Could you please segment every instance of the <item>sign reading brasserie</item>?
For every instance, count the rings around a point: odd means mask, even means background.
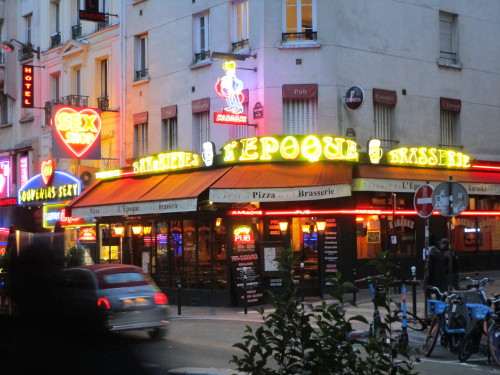
[[[423,167],[435,167],[454,168],[467,169],[471,167],[471,157],[464,153],[452,150],[448,150],[432,147],[403,147],[391,150],[387,154],[387,163],[395,165],[403,165]]]

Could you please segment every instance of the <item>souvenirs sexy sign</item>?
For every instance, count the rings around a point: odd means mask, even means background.
[[[100,110],[91,108],[64,106],[54,106],[53,119],[54,130],[53,137],[53,158],[101,159],[101,150],[100,143],[102,122],[101,124]]]

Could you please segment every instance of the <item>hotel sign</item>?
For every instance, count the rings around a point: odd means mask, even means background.
[[[22,102],[21,104],[22,108],[34,108],[34,66],[30,65],[22,65]]]

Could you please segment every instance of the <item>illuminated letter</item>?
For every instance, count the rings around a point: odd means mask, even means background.
[[[272,160],[272,155],[270,154],[273,154],[279,150],[279,143],[275,138],[271,137],[263,137],[259,139],[262,145],[260,160]]]
[[[283,158],[287,160],[293,160],[297,158],[299,156],[300,152],[300,147],[298,142],[296,138],[292,136],[286,136],[281,142],[280,149],[280,153]]]
[[[322,150],[321,143],[317,137],[315,136],[307,136],[303,141],[301,146],[302,150],[302,155],[307,159],[312,162],[314,161],[318,161],[321,155]]]
[[[97,117],[97,115],[93,115],[83,114],[82,115],[84,123],[82,131],[89,131],[95,133],[97,132],[97,130],[94,124],[95,121]]]
[[[71,129],[71,115],[68,113],[59,111],[57,115],[56,116],[56,124],[57,128],[61,131],[67,131]]]
[[[436,148],[430,148],[429,151],[428,156],[429,154],[428,164],[432,166],[438,165],[437,150]]]
[[[335,139],[329,136],[325,136],[327,137],[323,137],[323,142],[325,142],[324,151],[324,155],[327,159],[332,160],[340,159],[343,158],[342,151],[342,144],[341,142],[345,141],[341,138],[335,138]],[[336,143],[335,145],[333,142],[334,140]]]
[[[447,153],[447,161],[446,163],[448,167],[452,167],[457,166],[455,160],[456,156],[456,152],[449,150],[445,153]]]
[[[258,139],[257,137],[253,137],[251,138],[241,139],[240,141],[243,145],[242,152],[239,159],[241,161],[250,161],[257,160],[259,156],[258,152],[257,151],[257,146],[256,144]]]
[[[237,146],[238,145],[236,141],[232,141],[231,143],[227,144],[223,147],[225,153],[224,157],[224,161],[227,162],[232,162],[236,159],[234,150]]]
[[[408,160],[409,164],[417,164],[417,154],[418,148],[414,147],[409,149],[409,153]]]
[[[444,150],[439,149],[438,152],[438,165],[446,165],[446,151]]]
[[[347,144],[345,159],[348,160],[353,160],[357,161],[359,157],[358,151],[357,148],[357,144],[355,141],[349,140],[345,140]],[[382,149],[379,150],[382,152]]]
[[[427,148],[423,147],[421,147],[418,149],[417,158],[417,164],[422,165],[426,165],[428,161],[427,152]]]
[[[388,156],[390,157],[389,163],[393,164],[397,164],[399,161],[399,156],[397,152],[397,150],[393,150],[388,152]]]

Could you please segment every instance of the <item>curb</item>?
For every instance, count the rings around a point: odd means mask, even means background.
[[[235,370],[226,369],[208,368],[180,368],[176,369],[168,370],[167,374],[172,375],[247,375],[244,373],[238,372]]]

